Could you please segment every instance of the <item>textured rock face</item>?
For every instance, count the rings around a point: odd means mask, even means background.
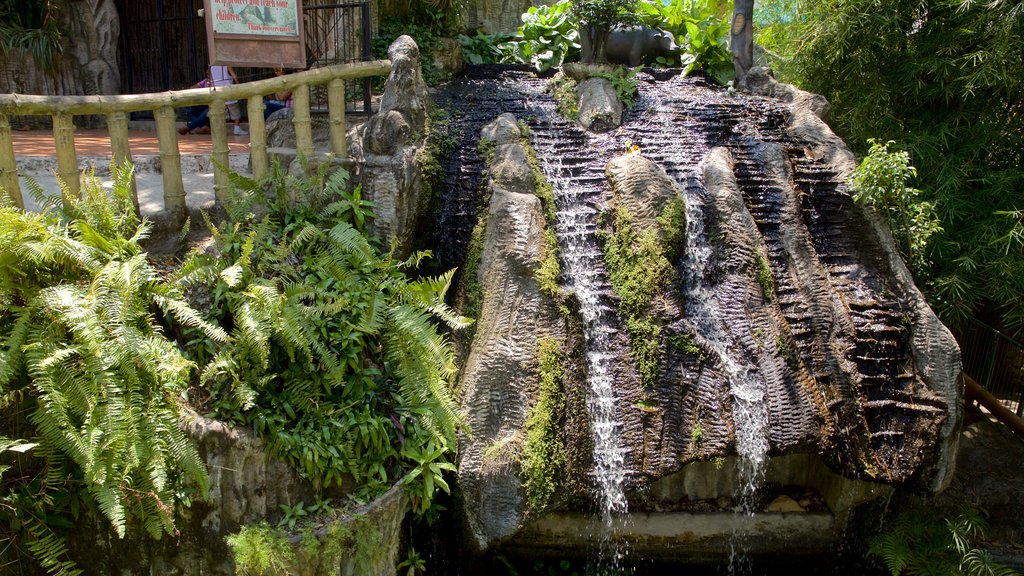
[[[377,218],[371,223],[371,232],[385,238],[395,236],[402,246],[408,246],[416,219],[422,192],[421,171],[416,159],[425,136],[427,117],[430,102],[421,73],[418,47],[409,36],[401,36],[393,42],[389,50],[392,68],[387,80],[379,111],[354,134],[355,144],[350,151],[361,166],[360,178],[365,199],[375,202]]]
[[[530,7],[534,5],[553,4],[553,1],[510,0],[472,0],[465,4],[464,14],[468,30],[482,29],[489,34],[503,33],[513,34],[522,23],[520,17]]]
[[[856,165],[854,157],[821,119],[828,103],[751,70],[748,83],[755,94],[734,95],[700,81],[671,76],[641,77],[640,98],[619,129],[601,134],[585,131],[556,114],[556,104],[539,98],[544,80],[516,76],[486,102],[506,107],[525,98],[523,113],[536,115],[530,122],[531,142],[555,191],[559,240],[565,261],[588,261],[587,269],[563,268],[566,291],[589,282],[598,308],[618,318],[597,328],[610,335],[592,355],[613,358],[614,431],[621,447],[623,488],[633,517],[611,531],[646,557],[718,559],[729,553],[732,512],[751,478],[740,472],[759,466],[753,518],[743,526],[753,553],[785,553],[784,548],[822,551],[840,535],[851,508],[898,488],[934,493],[949,483],[961,417],[959,350],[926,304],[898,255],[884,220],[852,199],[845,180]],[[593,514],[601,469],[583,471],[592,499],[557,502],[518,529],[507,505],[494,539],[478,538],[480,546],[501,539],[502,549],[570,555],[601,548]],[[631,298],[650,287],[642,273],[622,280],[623,262],[651,248],[649,229],[665,221],[667,199],[684,197],[683,244],[666,253],[672,268],[651,299]],[[493,413],[486,398],[501,397],[508,427],[514,428],[533,397],[517,390],[476,394],[475,409]],[[656,356],[656,369],[641,375],[636,355]],[[640,348],[629,339],[636,333],[647,336]],[[630,237],[634,254],[616,243]],[[462,385],[471,390],[474,376],[467,373]],[[498,145],[494,158],[512,157]]]
[[[282,516],[281,506],[315,502],[315,493],[309,482],[302,479],[282,461],[267,456],[265,444],[248,430],[236,428],[192,414],[185,418],[184,426],[195,442],[208,469],[210,484],[209,498],[205,500],[194,499],[191,507],[184,509],[176,520],[179,538],[164,537],[159,541],[149,540],[142,527],[133,527],[126,539],[120,541],[104,519],[88,518],[84,520],[88,528],[80,531],[81,537],[69,542],[72,555],[89,575],[157,573],[172,576],[186,576],[201,574],[229,576],[235,573],[235,565],[224,537],[240,530],[243,525],[267,519],[272,525]],[[395,574],[396,557],[401,537],[400,525],[407,509],[407,500],[401,488],[397,487],[359,512],[371,520],[379,538],[379,546],[373,557],[371,574],[382,576]],[[338,575],[337,566],[321,566],[318,562],[309,559],[287,573],[314,576]],[[352,554],[342,553],[343,563],[351,564]],[[350,565],[348,571],[342,570],[340,574],[357,576]]]
[[[622,111],[622,105],[610,81],[603,78],[589,78],[578,85],[577,90],[579,98],[579,122],[585,129],[595,132],[605,132],[613,129],[621,125]]]
[[[120,25],[115,0],[87,0],[68,3],[62,13],[62,29],[67,31],[64,41],[64,55],[60,62],[56,76],[46,73],[29,58],[19,56],[5,58],[0,70],[0,92],[11,93],[57,95],[83,95],[118,94],[120,90],[120,78],[117,60],[118,41],[120,34]],[[39,117],[17,117],[12,119],[14,126],[36,127],[50,119]],[[74,122],[81,127],[93,126],[102,121],[95,117],[79,115]]]
[[[483,302],[471,349],[466,361],[459,391],[473,438],[463,438],[458,467],[466,520],[475,545],[481,549],[520,530],[527,512],[516,457],[524,439],[523,426],[538,389],[538,338],[562,335],[558,313],[553,304],[541,294],[534,276],[543,256],[542,240],[545,222],[540,200],[534,193],[530,170],[517,128],[513,134],[514,119],[506,117],[484,129],[485,134],[497,135],[495,157],[487,184],[491,196],[484,240],[477,277],[482,289]]]

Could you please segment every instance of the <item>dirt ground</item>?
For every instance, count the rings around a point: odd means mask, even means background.
[[[935,499],[934,505],[955,510],[964,504],[976,506],[988,514],[988,549],[996,561],[1024,572],[1024,440],[986,413],[971,411],[965,420],[960,442],[955,475],[951,485]]]

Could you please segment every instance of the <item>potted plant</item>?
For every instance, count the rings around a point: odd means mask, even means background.
[[[628,27],[639,23],[638,8],[638,0],[571,0],[572,15],[579,23],[580,37],[584,56],[583,63],[607,63],[606,48],[608,36],[612,29],[618,27]]]

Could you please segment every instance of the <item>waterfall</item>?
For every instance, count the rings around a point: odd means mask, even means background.
[[[768,423],[764,384],[751,365],[729,353],[730,336],[721,316],[717,311],[719,286],[708,279],[713,251],[705,231],[705,212],[706,192],[702,190],[687,196],[687,255],[685,265],[685,285],[688,316],[705,339],[724,368],[733,400],[736,450],[739,455],[735,513],[753,517],[757,491],[763,482],[764,468],[769,448]],[[750,572],[744,553],[742,533],[734,533],[730,540],[729,574]]]

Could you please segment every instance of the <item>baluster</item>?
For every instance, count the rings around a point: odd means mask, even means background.
[[[65,113],[57,113],[52,116],[53,124],[53,131],[56,150],[58,169],[58,175],[65,185],[62,189],[62,194],[66,193],[78,197],[80,193],[80,184],[74,140],[74,129],[73,116]]]
[[[229,155],[227,120],[225,102],[219,98],[213,100],[209,106],[209,117],[213,150],[212,155],[214,175],[214,185],[215,199],[217,203],[223,205],[228,196],[229,182],[228,172],[229,166]]]
[[[266,141],[267,141],[266,128],[264,114],[264,101],[262,95],[256,95],[249,98],[247,108],[248,112],[250,141],[249,143],[251,162],[254,178],[260,181],[267,176],[269,164]]]
[[[345,81],[339,78],[331,81],[328,87],[328,98],[332,151],[335,157],[342,158],[347,156],[345,108]]]
[[[112,163],[119,167],[132,162],[128,132],[128,118],[125,112],[113,112],[107,116],[108,131],[110,138],[112,157]],[[141,214],[138,195],[136,178],[133,170],[130,184],[133,203],[137,214]]]
[[[312,159],[314,152],[314,146],[312,136],[309,102],[309,89],[308,85],[303,84],[296,87],[293,91],[293,124],[296,135],[296,146],[298,155],[308,160]]]
[[[181,159],[178,144],[175,109],[170,106],[163,106],[154,112],[157,125],[157,134],[160,150],[162,177],[164,192],[164,202],[165,210],[176,215],[179,222],[184,222],[186,207],[185,193],[181,171]]]
[[[19,183],[10,122],[6,115],[0,115],[0,186],[14,205],[20,209],[24,209],[24,202]]]

